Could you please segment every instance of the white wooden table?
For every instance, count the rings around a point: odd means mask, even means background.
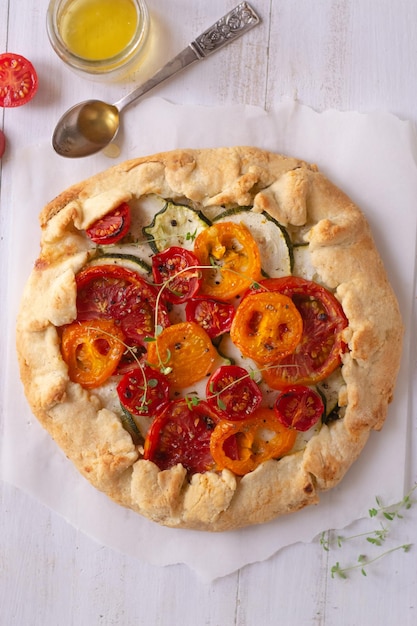
[[[330,577],[330,566],[339,558],[348,563],[357,561],[357,546],[345,545],[342,555],[325,551],[319,542],[291,546],[263,563],[254,564],[210,584],[203,583],[184,565],[157,568],[116,552],[87,538],[47,508],[8,484],[0,484],[0,626],[89,626],[110,625],[217,626],[300,625],[380,626],[397,623],[403,626],[417,624],[417,505],[411,508],[397,525],[398,542],[416,543],[408,554],[398,550],[375,563],[365,577],[356,571],[345,581]],[[243,103],[269,108],[288,95],[319,111],[332,108],[365,112],[386,111],[417,123],[417,2],[411,0],[253,0],[252,4],[263,16],[263,25],[207,62],[203,73],[196,66],[153,93],[179,104],[221,105]],[[19,168],[18,151],[26,145],[49,139],[55,122],[67,107],[92,95],[114,101],[132,86],[95,84],[69,73],[55,56],[46,38],[45,19],[48,0],[2,0],[0,4],[0,51],[15,51],[31,59],[39,72],[40,88],[35,102],[16,110],[0,110],[0,125],[8,139],[7,157],[11,164],[1,169],[1,288],[5,280],[3,259],[9,242],[4,217],[7,211],[18,211],[21,207],[9,206],[6,191],[12,185],[14,168]],[[149,0],[157,43],[143,70],[146,77],[235,4],[237,0]],[[417,423],[415,417],[410,429],[412,464],[410,480],[417,480]],[[1,297],[1,329],[8,304]]]

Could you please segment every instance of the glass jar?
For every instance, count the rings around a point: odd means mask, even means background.
[[[47,31],[52,47],[57,54],[71,69],[97,79],[119,79],[134,70],[144,52],[149,30],[149,13],[144,0],[51,0],[47,13]]]

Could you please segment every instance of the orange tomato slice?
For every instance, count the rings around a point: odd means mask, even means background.
[[[61,341],[61,352],[64,360],[68,366],[68,375],[72,381],[78,383],[86,389],[93,389],[104,383],[114,372],[125,350],[123,333],[112,320],[97,319],[80,322],[74,322],[64,328]]]
[[[276,459],[288,453],[294,445],[297,435],[295,430],[286,428],[277,419],[272,408],[261,407],[256,410],[250,418],[240,421],[230,421],[222,420],[216,426],[211,434],[210,447],[211,454],[216,464],[217,470],[228,469],[237,475],[244,475],[252,471],[262,463],[270,459]],[[236,437],[239,459],[233,459],[228,456],[225,450],[225,446],[230,437]]]
[[[259,250],[256,243],[248,229],[242,225],[229,222],[214,224],[200,233],[197,237],[194,244],[194,252],[202,266],[211,266],[212,268],[202,270],[203,276],[201,292],[214,298],[226,301],[246,291],[254,281],[260,280],[261,274],[261,263]]]
[[[302,318],[296,307],[290,298],[278,292],[268,292],[252,293],[246,296],[237,308],[231,329],[231,338],[233,342],[241,351],[244,356],[254,359],[257,363],[262,365],[275,363],[293,352],[301,340],[303,329],[303,323]]]
[[[164,329],[156,339],[148,344],[148,352],[147,359],[149,364],[160,369],[166,374],[171,387],[175,389],[182,389],[197,382],[209,374],[216,357],[216,352],[208,335],[201,326],[193,322],[182,322]]]

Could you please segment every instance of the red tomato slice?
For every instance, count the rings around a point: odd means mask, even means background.
[[[165,250],[156,254],[152,259],[152,270],[155,283],[159,286],[165,285],[163,289],[162,295],[165,300],[173,304],[179,304],[193,297],[198,290],[201,284],[201,273],[199,269],[200,262],[193,253],[187,250],[177,246],[173,246]]]
[[[262,393],[256,382],[250,378],[249,373],[244,368],[233,365],[225,365],[216,370],[210,377],[207,384],[206,393],[207,401],[210,406],[224,415],[227,419],[234,420],[240,420],[244,419],[253,413],[262,402]]]
[[[198,323],[207,333],[211,339],[218,337],[223,334],[230,331],[230,330],[235,313],[235,309],[233,305],[228,303],[202,297],[198,297],[187,302],[185,311],[187,321]]]
[[[295,385],[283,391],[277,398],[274,409],[278,419],[282,424],[288,428],[292,428],[298,431],[305,432],[314,426],[322,416],[324,412],[324,404],[320,396],[312,389],[308,387],[300,385]]]
[[[215,466],[210,450],[210,441],[211,435],[219,418],[206,402],[200,401],[194,406],[185,399],[180,399],[171,402],[153,421],[145,439],[144,450],[144,458],[152,461],[162,470],[168,469],[180,463],[185,467],[190,474],[206,472]]]
[[[92,224],[86,231],[87,236],[95,243],[101,245],[109,245],[114,244],[121,240],[128,232],[131,224],[131,216],[130,207],[127,203],[123,203],[112,211]]]
[[[126,373],[116,388],[121,403],[131,414],[142,416],[154,416],[169,401],[169,384],[166,376],[146,365],[141,368],[137,367]]]
[[[76,276],[77,290],[77,320],[87,320],[96,318],[113,319],[120,326],[128,342],[135,344],[143,345],[147,336],[153,336],[155,331],[155,310],[157,298],[157,290],[137,273],[120,266],[110,265],[99,265],[85,268]],[[158,305],[157,323],[163,328],[170,325],[167,309],[160,301]]]
[[[310,385],[322,380],[331,374],[341,362],[341,355],[346,347],[342,338],[342,332],[348,323],[341,305],[331,292],[316,283],[294,276],[280,278],[266,279],[260,283],[261,290],[278,291],[284,295],[290,297],[301,315],[303,323],[303,331],[301,339],[293,353],[281,359],[277,365],[264,368],[262,374],[267,384],[276,389],[282,389],[294,384]]]
[[[5,107],[15,107],[23,105],[32,99],[37,92],[38,84],[38,79],[36,71],[31,62],[21,55],[6,52],[0,55],[0,106]]]

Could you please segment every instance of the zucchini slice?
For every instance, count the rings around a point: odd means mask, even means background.
[[[215,218],[214,222],[231,222],[242,224],[248,228],[258,245],[260,251],[261,259],[262,271],[265,277],[278,277],[287,276],[292,273],[293,259],[292,244],[289,236],[286,230],[273,218],[265,212],[259,213],[252,211],[250,207],[239,207],[229,209],[220,214]]]
[[[141,444],[145,441],[131,413],[121,404],[120,405],[122,411],[121,418],[122,425],[125,429],[131,436],[134,444],[136,445]]]
[[[325,416],[327,417],[332,413],[338,410],[339,394],[341,388],[346,385],[341,372],[341,368],[339,367],[326,379],[316,385],[316,389],[321,396],[325,405]]]
[[[129,253],[112,252],[114,253],[106,252],[96,256],[90,261],[89,265],[119,265],[148,276],[152,275],[152,269],[151,265],[139,257]]]
[[[168,201],[163,208],[154,217],[151,224],[143,227],[142,231],[154,253],[159,252],[171,246],[179,246],[186,249],[192,250],[194,245],[194,239],[201,231],[211,225],[209,219],[200,211],[184,205],[179,205],[172,202]]]
[[[293,275],[301,277],[310,280],[317,281],[317,272],[312,264],[311,259],[310,249],[308,243],[304,244],[300,244],[294,245],[293,250],[294,265],[293,268]]]

